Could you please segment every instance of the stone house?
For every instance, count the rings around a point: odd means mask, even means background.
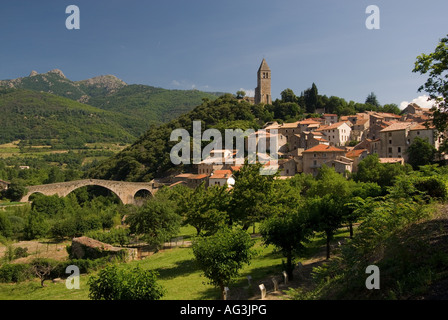
[[[355,118],[355,122],[351,122],[353,123],[350,140],[357,141],[362,141],[367,134],[369,127],[369,123],[370,125],[369,119],[359,118]]]
[[[307,131],[314,131],[320,128],[323,124],[320,118],[318,121],[317,119],[313,119],[309,118],[311,119],[306,119],[298,122],[299,126],[299,133],[301,133]]]
[[[271,147],[271,142],[277,145],[275,152],[280,153],[284,153],[289,151],[288,141],[287,137],[279,132],[275,134],[275,131],[259,130],[250,135],[245,141],[245,150],[249,152],[249,140],[254,139],[255,144],[256,152],[262,152],[267,151],[272,152]],[[260,150],[260,141],[264,139],[265,150]]]
[[[418,137],[425,139],[437,149],[439,147],[441,140],[432,126],[428,128],[419,123],[407,122],[397,122],[380,131],[380,135],[381,145],[379,153],[380,158],[404,158],[406,163],[408,158],[407,153],[408,146],[412,144],[415,138]]]
[[[337,156],[336,158],[326,162],[323,164],[334,169],[336,172],[341,174],[346,175],[347,172],[352,172],[353,170],[353,160],[349,158],[342,156]]]
[[[227,186],[231,187],[235,184],[235,180],[234,178],[231,170],[216,170],[210,175],[209,180],[209,184],[208,182],[209,187],[214,186],[223,186],[227,184]]]
[[[358,164],[366,157],[370,154],[369,153],[367,149],[354,149],[346,153],[346,157],[352,160],[353,160],[352,168],[352,172],[357,172],[358,168]]]
[[[321,144],[309,149],[302,152],[302,167],[303,173],[310,173],[316,176],[319,168],[325,163],[335,160],[339,157],[344,157],[346,152],[344,150],[331,146]]]
[[[421,115],[430,116],[433,112],[428,108],[423,108],[418,105],[419,104],[414,103],[410,103],[405,109],[403,109],[402,113],[405,114]]]
[[[296,162],[293,157],[291,157],[287,159],[282,159],[278,160],[279,170],[280,176],[293,176],[296,174],[297,166]]]
[[[379,158],[402,158],[404,155],[408,145],[408,134],[409,130],[413,123],[405,122],[398,122],[394,123],[380,131],[381,149],[380,147]]]
[[[329,125],[334,124],[338,122],[338,115],[336,114],[323,114],[322,119],[323,117],[325,125]]]
[[[9,187],[10,183],[6,181],[2,180],[0,180],[0,192],[3,191],[7,190]]]
[[[381,113],[369,111],[365,112],[369,115],[369,130],[367,136],[367,138],[374,140],[379,138],[380,137],[379,132],[387,127],[393,123],[397,122],[401,120],[401,116],[395,115],[396,114],[385,113]]]

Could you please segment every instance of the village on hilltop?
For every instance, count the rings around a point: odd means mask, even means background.
[[[322,117],[281,124],[274,122],[266,123],[262,129],[254,133],[257,141],[260,137],[267,138],[268,150],[270,135],[277,135],[277,148],[279,172],[279,179],[285,179],[299,173],[317,175],[319,169],[324,165],[334,168],[336,172],[343,174],[357,172],[358,164],[366,157],[371,154],[377,154],[381,163],[396,163],[405,164],[408,159],[407,150],[416,137],[425,139],[437,149],[442,142],[442,138],[430,121],[432,113],[430,109],[421,107],[415,103],[411,103],[403,110],[401,115],[370,111],[339,117],[335,114],[327,114],[322,110],[318,110]],[[241,168],[241,164],[237,164],[236,159],[237,150],[214,150],[209,158],[205,159],[194,167],[195,173],[183,173],[174,177],[171,185],[184,184],[193,188],[204,182],[208,186],[220,186],[227,185],[231,188],[235,181],[233,173]],[[261,103],[272,104],[271,85],[271,71],[264,58],[257,73],[257,81],[258,85],[255,91],[255,97],[244,97],[243,99],[251,103],[257,104]]]

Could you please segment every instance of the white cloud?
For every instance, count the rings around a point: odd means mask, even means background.
[[[421,107],[426,108],[430,108],[434,105],[434,101],[432,100],[430,100],[428,101],[429,96],[425,95],[421,96],[420,96],[414,99],[410,102],[406,101],[401,102],[400,105],[400,109],[402,110],[406,108],[410,103],[415,103]]]
[[[180,86],[181,84],[179,81],[175,80],[173,80],[172,83],[172,85],[176,86]]]
[[[249,89],[240,88],[240,89],[238,90],[243,91],[245,92],[247,97],[254,97],[255,95],[255,90]]]

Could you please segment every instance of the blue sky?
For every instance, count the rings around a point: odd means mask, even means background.
[[[163,0],[158,1],[122,0],[66,0],[39,1],[10,0],[2,2],[0,13],[0,79],[8,79],[26,76],[33,70],[42,73],[58,67],[70,80],[80,80],[111,73],[130,84],[143,84],[172,89],[197,89],[207,91],[235,92],[240,89],[253,90],[256,86],[256,73],[262,59],[266,59],[272,71],[272,94],[275,99],[283,89],[290,88],[297,94],[316,83],[320,94],[339,96],[349,101],[363,102],[370,92],[375,92],[380,103],[399,103],[416,99],[423,94],[416,91],[426,78],[412,72],[416,57],[422,53],[432,52],[440,39],[448,34],[448,0],[413,1],[397,0],[221,0]],[[80,30],[68,30],[65,26],[66,15],[65,10],[68,5],[77,5],[80,10]],[[364,23],[369,15],[365,12],[368,5],[376,5],[380,10],[380,30],[368,30]]]

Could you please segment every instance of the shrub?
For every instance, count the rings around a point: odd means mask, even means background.
[[[111,265],[100,271],[97,277],[93,276],[88,280],[89,290],[89,298],[96,300],[158,300],[165,294],[165,290],[157,282],[157,273],[154,271],[141,269],[139,266],[132,269],[120,269],[115,265]]]
[[[86,274],[92,271],[94,271],[106,266],[110,263],[110,259],[107,257],[97,259],[93,260],[89,259],[73,259],[66,261],[58,263],[56,267],[51,271],[51,278],[62,278],[67,276],[66,268],[71,265],[78,267],[81,274]]]
[[[31,266],[28,264],[6,264],[1,267],[0,268],[0,282],[5,283],[15,282],[15,283],[27,280],[32,278],[33,276],[31,269]]]
[[[113,245],[117,245],[122,246],[126,245],[130,243],[130,233],[129,229],[120,228],[116,228],[109,231],[91,231],[85,235],[96,240]]]
[[[446,183],[441,177],[435,176],[427,177],[417,179],[414,183],[415,188],[419,191],[425,193],[432,198],[436,199],[445,200],[448,198],[448,191]]]

